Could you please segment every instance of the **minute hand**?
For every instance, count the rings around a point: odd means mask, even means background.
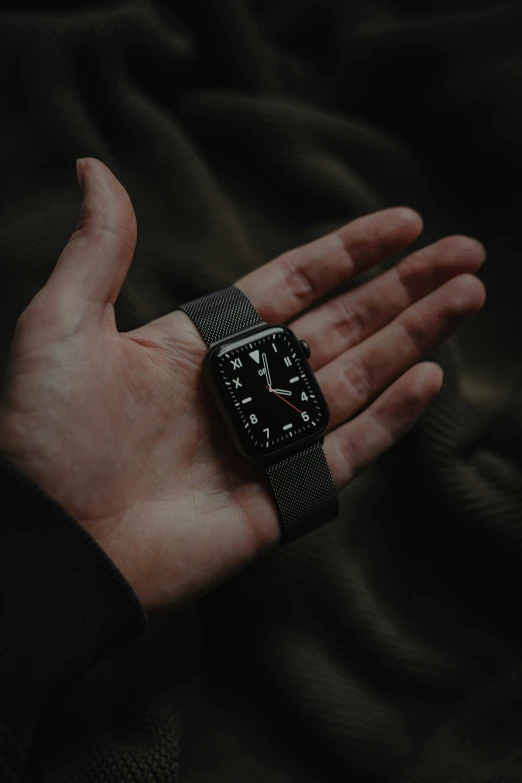
[[[264,365],[266,380],[267,378],[269,388],[271,388],[272,387],[270,374],[268,366],[267,358],[265,353],[262,353],[263,367]]]

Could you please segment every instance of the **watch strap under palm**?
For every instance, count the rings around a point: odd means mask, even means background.
[[[320,440],[308,446],[265,467],[266,473],[278,507],[282,524],[282,535],[280,544],[284,544],[335,518],[339,510],[338,495]],[[211,344],[253,326],[264,323],[247,297],[235,285],[193,300],[179,307],[192,319],[207,344]]]
[[[207,344],[211,344],[236,333],[263,322],[248,298],[237,288],[232,286],[193,300],[179,307],[192,319]]]

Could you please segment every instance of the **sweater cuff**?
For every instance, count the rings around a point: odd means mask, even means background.
[[[0,488],[3,510],[0,526],[0,759],[14,771],[24,767],[38,721],[45,702],[67,687],[70,682],[86,673],[110,649],[120,645],[149,630],[149,621],[145,610],[134,590],[109,557],[86,530],[46,492],[8,461],[0,458]]]

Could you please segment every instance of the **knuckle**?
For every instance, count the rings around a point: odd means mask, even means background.
[[[437,265],[440,261],[441,257],[440,248],[438,252],[434,246],[428,246],[404,259],[394,268],[400,284],[408,298],[408,302],[412,301],[417,290],[432,276]]]
[[[405,318],[400,324],[405,334],[407,339],[413,346],[417,354],[422,355],[426,350],[429,343],[429,324],[423,319]]]
[[[378,254],[384,245],[386,240],[387,229],[381,221],[368,220],[368,216],[364,216],[351,224],[349,232],[345,235],[344,231],[340,230],[336,232],[344,252],[350,259],[355,268],[363,265],[362,262],[364,258],[369,252]]]
[[[373,395],[375,388],[375,382],[365,362],[359,357],[354,356],[345,362],[342,368],[342,380],[344,386],[348,385],[355,394],[357,399],[356,402],[363,404]]]
[[[99,237],[100,241],[106,241],[107,237],[124,247],[127,251],[134,252],[137,239],[137,226],[136,217],[128,196],[127,199],[119,198],[115,208],[114,204],[105,209],[103,203],[101,207],[82,204],[76,226],[70,241],[74,241],[83,238],[87,238],[91,241],[96,241]]]
[[[109,233],[118,245],[120,245],[128,252],[133,253],[136,245],[136,239],[129,230],[127,226],[119,224],[113,224],[108,226],[103,226],[101,230]]]
[[[136,241],[132,234],[126,226],[111,224],[108,225],[103,222],[105,221],[90,217],[88,222],[80,224],[76,229],[72,236],[70,241],[74,241],[81,238],[87,239],[94,244],[108,241],[123,247],[127,251],[133,253],[135,249]]]
[[[300,302],[307,304],[315,298],[316,285],[306,266],[297,264],[291,253],[282,257],[283,272],[286,286],[294,297]]]
[[[340,296],[337,302],[337,311],[335,321],[335,328],[344,342],[348,337],[352,343],[356,343],[361,342],[367,331],[366,319],[361,309],[350,307],[346,297]]]

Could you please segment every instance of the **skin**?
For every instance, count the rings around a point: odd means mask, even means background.
[[[0,452],[56,499],[98,543],[124,575],[150,613],[159,613],[199,598],[275,547],[281,537],[277,510],[261,470],[238,455],[210,399],[200,371],[207,348],[192,321],[181,311],[170,313],[127,333],[118,332],[113,307],[134,255],[137,233],[135,214],[127,191],[100,160],[86,157],[84,195],[79,222],[45,286],[35,296],[17,321],[0,406]],[[422,232],[422,217],[406,207],[395,207],[361,217],[306,245],[292,249],[235,282],[267,322],[285,322],[312,347],[311,362],[333,417],[323,447],[339,491],[415,426],[442,384],[442,370],[437,364],[419,361],[483,306],[486,289],[475,275],[486,255],[478,240],[458,235],[446,237],[410,255],[378,277],[305,313],[301,314],[334,287],[406,249]]]

